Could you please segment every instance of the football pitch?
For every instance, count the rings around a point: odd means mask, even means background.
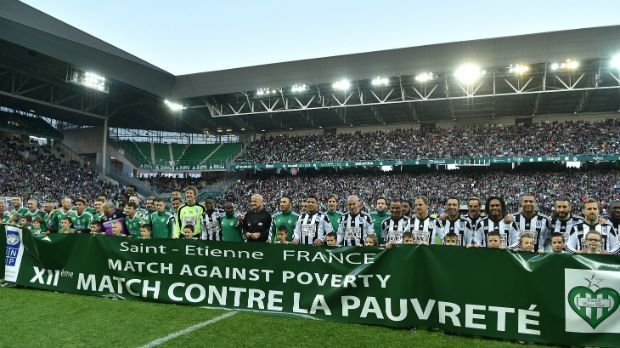
[[[256,346],[332,347],[337,346],[372,347],[390,346],[407,347],[415,346],[432,347],[480,347],[519,346],[523,345],[497,340],[449,335],[436,331],[420,329],[415,332],[386,328],[308,319],[290,316],[192,307],[148,302],[128,301],[17,288],[0,288],[0,307],[2,311],[2,328],[0,338],[0,346],[35,347],[109,346],[138,347],[214,346],[221,347]]]

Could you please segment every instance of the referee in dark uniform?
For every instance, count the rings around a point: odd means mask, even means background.
[[[264,208],[264,200],[261,194],[255,194],[251,196],[250,205],[251,210],[246,213],[243,222],[247,242],[260,242],[264,243],[268,240],[269,230],[272,219],[271,215]]]

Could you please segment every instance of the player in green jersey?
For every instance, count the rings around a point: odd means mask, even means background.
[[[95,213],[93,213],[93,221],[101,222],[105,214],[104,215],[103,209],[103,205],[106,201],[107,200],[101,198],[97,198],[94,202],[94,205]]]
[[[374,223],[374,228],[375,234],[378,240],[379,244],[384,244],[381,231],[382,231],[381,226],[382,222],[390,217],[391,215],[387,208],[388,208],[386,198],[382,197],[376,198],[376,211],[370,213],[372,219]]]
[[[242,227],[243,222],[240,216],[236,215],[233,203],[229,201],[224,203],[224,214],[219,217],[220,228],[222,235],[222,241],[235,242],[243,242],[245,239],[243,234]]]
[[[23,206],[23,202],[21,197],[16,196],[11,199],[12,210],[10,211],[11,215],[12,213],[16,213],[22,216],[26,213],[28,209],[24,207]]]
[[[54,199],[48,199],[43,203],[44,221],[45,231],[49,232],[51,227],[52,227],[51,214],[54,211],[56,203]]]
[[[146,223],[148,223],[149,215],[146,209],[140,207],[140,200],[138,196],[137,195],[133,195],[129,197],[129,202],[134,202],[137,208],[136,209],[136,214]]]
[[[42,211],[38,209],[38,201],[35,199],[29,199],[27,203],[27,211],[21,216],[24,217],[29,216],[32,222],[34,218],[38,218],[37,217],[44,219],[46,214]],[[44,225],[40,227],[44,230],[45,230],[45,225]]]
[[[155,200],[156,198],[152,196],[150,196],[146,198],[145,203],[147,214],[149,217],[152,213],[156,212],[155,204]]]
[[[10,212],[6,210],[6,202],[2,200],[1,202],[0,200],[0,222],[2,223],[6,223],[9,221],[10,217]]]
[[[330,194],[328,197],[328,209],[326,213],[326,214],[329,219],[334,231],[337,231],[339,227],[339,222],[342,215],[342,213],[338,211],[337,212],[338,202],[338,198],[335,194]]]
[[[87,202],[81,198],[77,198],[75,204],[76,208],[75,215],[73,218],[73,226],[76,231],[80,233],[89,233],[91,225],[93,221],[93,215],[86,211]]]
[[[277,227],[281,226],[285,226],[287,230],[287,241],[291,242],[293,235],[295,226],[297,221],[300,215],[292,211],[292,198],[287,195],[283,195],[280,199],[279,205],[280,211],[272,216],[272,221],[269,232],[269,236],[268,240],[274,243],[277,239]]]
[[[137,206],[135,202],[129,200],[125,206],[124,212],[126,215],[124,219],[125,226],[129,236],[140,237],[140,230],[141,226],[145,223],[143,218],[137,214]]]
[[[50,221],[51,219],[51,229],[56,232],[60,230],[61,222],[62,218],[68,217],[72,221],[74,220],[75,212],[71,210],[73,204],[71,199],[65,196],[61,201],[61,208],[58,208],[52,211]]]
[[[150,214],[151,229],[151,238],[171,238],[172,236],[174,225],[174,217],[173,213],[166,211],[166,206],[165,202],[162,198],[158,198],[154,200],[154,203],[156,211]]]

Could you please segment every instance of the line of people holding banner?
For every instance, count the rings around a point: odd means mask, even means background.
[[[185,189],[185,200],[179,191],[173,192],[170,210],[162,198],[147,197],[145,208],[141,207],[139,197],[133,192],[128,192],[129,201],[119,207],[104,196],[97,197],[90,208],[87,197],[77,198],[74,203],[68,196],[62,200],[60,207],[54,208],[54,202],[44,202],[41,210],[36,199],[30,199],[24,208],[20,197],[13,197],[10,210],[0,200],[0,214],[2,222],[21,225],[28,228],[36,235],[51,233],[88,233],[141,238],[181,238],[238,242],[263,242],[334,246],[383,246],[389,248],[398,244],[440,244],[467,247],[505,248],[517,251],[544,252],[601,253],[616,254],[620,253],[620,242],[617,235],[620,228],[620,201],[610,202],[608,210],[609,216],[601,217],[597,200],[589,199],[582,203],[582,216],[571,215],[571,202],[564,198],[556,198],[553,215],[549,217],[537,212],[534,195],[523,195],[520,199],[521,210],[510,215],[502,197],[488,196],[483,207],[481,199],[473,197],[467,199],[467,213],[459,214],[460,200],[455,197],[447,198],[444,213],[430,215],[427,197],[419,196],[411,203],[405,200],[377,198],[374,212],[364,212],[358,197],[354,195],[347,197],[346,204],[349,210],[345,213],[337,211],[338,197],[328,195],[326,211],[319,211],[319,198],[315,195],[308,195],[303,202],[301,212],[292,212],[293,200],[284,194],[279,200],[279,211],[273,215],[265,211],[263,199],[258,193],[250,197],[250,210],[244,214],[235,212],[235,202],[225,202],[222,210],[216,208],[214,199],[208,198],[200,205],[196,200],[197,190],[190,186]]]

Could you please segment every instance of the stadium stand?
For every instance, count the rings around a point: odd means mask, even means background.
[[[183,155],[179,158],[178,165],[182,167],[196,165],[200,163],[216,149],[220,144],[193,144],[188,146]]]
[[[141,142],[134,142],[134,144],[138,150],[144,157],[144,158],[147,162],[148,163],[153,163],[155,158],[154,154],[153,153],[151,143]]]
[[[139,165],[145,165],[151,163],[150,158],[148,159],[138,146],[137,146],[135,142],[131,141],[123,140],[125,141],[120,141],[121,147],[124,149],[125,153],[131,156],[136,160],[137,160]],[[150,151],[148,153],[150,156]]]
[[[154,151],[155,163],[158,164],[158,163],[169,164],[171,160],[169,144],[154,143]]]
[[[528,125],[510,126],[483,125],[454,128],[416,129],[404,129],[351,134],[343,133],[332,136],[325,135],[289,136],[267,136],[248,145],[245,152],[237,159],[237,163],[293,163],[319,161],[337,161],[395,159],[415,159],[434,158],[438,159],[455,158],[502,157],[521,156],[549,156],[591,154],[595,155],[620,153],[620,120],[610,119],[604,122],[575,121],[571,122],[545,122]]]
[[[181,144],[170,144],[170,145],[172,149],[173,159],[175,163],[179,163],[178,162],[183,154],[186,150],[188,146],[189,145]]]
[[[146,169],[157,168],[170,168],[171,162],[180,169],[186,169],[195,168],[199,166],[211,166],[216,165],[222,168],[240,152],[243,147],[241,143],[190,144],[170,144],[158,143],[136,142],[124,140],[120,142],[125,152],[130,155],[138,161],[138,166]]]
[[[242,144],[238,143],[226,143],[223,144],[215,150],[205,160],[206,163],[217,164],[224,164],[236,156],[240,152],[242,148]]]
[[[25,143],[19,140],[4,137],[0,137],[0,196],[10,196],[19,195],[25,200],[31,198],[37,198],[40,202],[50,199],[57,201],[66,196],[74,198],[83,195],[93,198],[103,193],[113,199],[118,194],[120,187],[98,177],[98,173],[94,170],[80,166],[78,162],[66,159],[56,155],[54,150],[50,147]]]
[[[156,187],[160,192],[165,193],[169,193],[175,190],[181,190],[188,186],[192,186],[196,187],[200,192],[204,187],[202,179],[190,178],[179,178],[157,177],[151,178],[145,178],[141,180],[149,182],[151,186]]]
[[[332,193],[339,196],[340,211],[346,211],[346,196],[353,194],[358,195],[369,211],[377,197],[396,198],[411,200],[418,195],[428,196],[431,209],[436,212],[441,211],[447,197],[452,196],[458,197],[463,203],[469,196],[477,196],[483,199],[491,195],[499,195],[504,197],[510,212],[519,212],[519,196],[528,193],[534,194],[540,210],[548,215],[552,212],[554,199],[561,196],[567,196],[573,203],[573,212],[579,215],[580,203],[588,198],[594,198],[603,203],[615,199],[620,199],[620,172],[616,170],[524,170],[512,171],[479,169],[463,172],[440,171],[399,173],[360,172],[357,170],[342,174],[336,172],[299,175],[295,176],[268,174],[253,176],[249,175],[228,190],[224,196],[229,201],[238,202],[242,211],[247,211],[249,202],[248,197],[256,192],[264,195],[268,210],[276,212],[279,197],[285,194],[294,198],[295,210],[299,209],[301,201],[310,193],[317,194],[322,203],[326,203],[327,195]]]

